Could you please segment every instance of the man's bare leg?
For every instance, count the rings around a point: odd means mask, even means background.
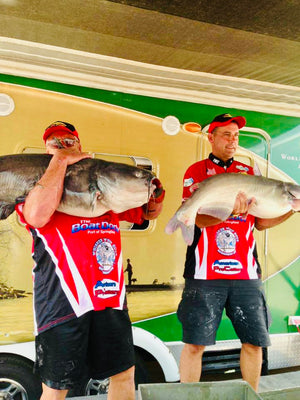
[[[262,362],[262,347],[252,345],[248,343],[243,343],[242,345],[240,357],[240,366],[243,379],[249,383],[252,388],[257,392],[258,388],[261,372]]]
[[[54,389],[49,387],[43,383],[42,384],[43,391],[40,400],[64,400],[66,397],[68,390],[62,390]]]
[[[181,354],[180,363],[180,380],[182,383],[193,382],[199,382],[201,376],[202,368],[202,358],[205,347],[201,345],[185,344]]]
[[[108,394],[108,400],[135,400],[135,390],[134,375],[135,367],[133,366],[127,370],[113,376],[110,379]]]

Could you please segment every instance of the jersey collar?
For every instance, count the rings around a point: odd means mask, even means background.
[[[226,168],[230,167],[233,162],[233,158],[231,158],[225,162],[217,157],[218,156],[213,155],[213,153],[210,153],[209,155],[209,159],[215,164],[221,167]]]

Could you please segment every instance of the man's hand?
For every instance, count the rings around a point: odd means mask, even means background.
[[[251,208],[255,203],[255,198],[251,198],[249,202],[248,198],[244,192],[239,192],[236,198],[232,214],[235,215],[242,215],[247,216]]]
[[[92,158],[91,154],[75,151],[70,150],[72,149],[56,149],[52,152],[53,156],[53,162],[67,163],[65,164],[67,165],[71,165],[85,158]]]
[[[165,191],[159,179],[155,178],[152,182],[156,187],[153,192],[148,202],[148,203],[143,205],[143,215],[145,219],[150,220],[157,218],[160,213],[161,213],[162,209],[162,205],[165,195]]]
[[[156,189],[154,189],[152,196],[151,195],[150,201],[154,201],[155,203],[159,203],[163,202],[165,195],[165,191],[159,179],[158,178],[154,178],[152,182],[156,187]]]

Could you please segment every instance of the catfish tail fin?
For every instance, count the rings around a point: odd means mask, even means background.
[[[169,221],[165,228],[165,232],[168,234],[171,234],[177,230],[180,226],[180,222],[175,214]]]
[[[193,241],[194,237],[194,225],[186,225],[177,218],[176,213],[170,220],[166,226],[165,231],[167,234],[171,234],[179,228],[181,228],[183,238],[188,245],[191,245]]]

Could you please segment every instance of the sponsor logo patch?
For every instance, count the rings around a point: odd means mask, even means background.
[[[216,175],[216,172],[214,168],[213,169],[207,168],[207,175],[212,176],[212,175]]]
[[[216,165],[220,164],[221,160],[219,160],[219,159],[214,157],[213,160],[212,158],[213,163],[218,164]]]
[[[108,298],[112,297],[117,295],[119,291],[119,283],[115,281],[108,279],[104,279],[102,280],[97,282],[93,289],[94,296],[105,299]]]
[[[212,267],[213,271],[220,274],[229,275],[237,274],[241,272],[242,268],[242,266],[240,262],[236,260],[232,259],[225,259],[221,260],[217,260],[213,263]]]
[[[238,165],[235,167],[239,170],[247,172],[249,171],[249,168],[245,166],[239,165]]]
[[[184,179],[183,185],[184,187],[188,187],[192,185],[194,181],[193,178],[186,178],[188,179]]]
[[[116,246],[110,239],[99,239],[95,244],[93,248],[93,254],[96,258],[99,265],[99,270],[101,270],[103,274],[109,274],[113,269],[117,253]]]
[[[86,231],[105,230],[112,230],[116,232],[119,232],[120,229],[119,228],[117,225],[109,223],[104,221],[105,222],[97,223],[89,223],[89,222],[73,224],[72,227],[72,233],[76,233],[82,231]]]
[[[236,253],[236,244],[239,240],[238,236],[234,230],[228,227],[226,227],[218,230],[216,234],[216,242],[218,250],[219,253],[223,255],[232,255]]]

